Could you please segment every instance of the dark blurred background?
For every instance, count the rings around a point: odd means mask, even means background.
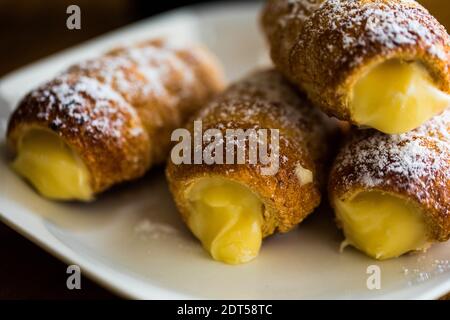
[[[198,0],[166,0],[160,1],[142,0],[0,0],[0,77],[11,71],[48,55],[90,39],[128,24],[165,11],[192,4],[210,2]],[[66,287],[66,265],[50,255],[6,226],[0,223],[0,299],[88,299],[99,298],[104,299],[115,298],[115,296],[87,279],[82,279],[82,290],[75,290],[69,291]],[[81,9],[82,30],[70,30],[66,29],[67,7],[73,4],[78,5]]]

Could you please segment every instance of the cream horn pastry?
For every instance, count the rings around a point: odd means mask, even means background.
[[[271,49],[271,55],[276,67],[304,91],[312,102],[328,114],[362,127],[371,127],[388,134],[404,133],[416,128],[434,116],[439,114],[448,106],[450,99],[450,77],[449,70],[450,42],[448,32],[428,11],[415,1],[407,0],[269,0],[262,14],[262,24]]]
[[[407,252],[427,249],[432,242],[447,241],[450,237],[450,108],[442,114],[436,116],[417,129],[405,134],[389,136],[373,130],[355,131],[336,159],[329,181],[329,195],[336,214],[338,223],[343,230],[346,238],[345,244],[352,245],[372,257],[380,260],[397,257]]]
[[[117,184],[140,177],[152,166],[164,162],[170,150],[170,132],[179,126],[211,97],[222,89],[223,83],[221,69],[216,60],[205,48],[196,45],[180,44],[164,39],[157,39],[132,46],[116,49],[98,58],[75,65],[52,80],[31,91],[20,103],[10,119],[7,135],[9,144],[16,154],[13,164],[15,171],[25,178],[45,197],[60,200],[91,200],[97,194]]]
[[[215,130],[218,145],[227,145],[227,157],[230,150],[229,132],[242,129],[246,136],[241,140],[231,140],[231,150],[236,153],[230,162],[224,157],[213,163],[186,163],[174,164],[173,157],[168,163],[166,173],[170,188],[179,211],[186,224],[214,259],[230,264],[239,264],[248,262],[257,256],[261,247],[262,239],[276,232],[286,233],[302,221],[319,205],[321,197],[320,190],[321,174],[327,151],[327,143],[328,127],[322,115],[294,90],[281,74],[273,70],[257,71],[234,84],[224,93],[202,109],[188,126],[186,131],[195,135],[195,123],[201,121],[204,134],[211,130]],[[278,161],[275,171],[263,172],[270,165],[251,161],[250,156],[246,156],[244,161],[238,162],[237,157],[238,150],[244,150],[246,155],[255,150],[254,138],[260,139],[260,129],[265,130],[270,138],[269,152],[271,157],[275,155]],[[278,130],[278,143],[276,146],[273,130]],[[208,153],[207,143],[203,140],[203,153]],[[179,150],[175,148],[171,151],[178,154]]]

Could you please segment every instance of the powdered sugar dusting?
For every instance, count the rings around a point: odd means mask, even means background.
[[[197,115],[197,119],[202,121],[205,125],[213,124],[213,128],[223,131],[229,129],[255,129],[249,135],[249,140],[256,140],[252,135],[259,129],[278,130],[279,134],[279,150],[269,150],[278,154],[286,148],[298,150],[298,155],[305,148],[309,151],[313,159],[317,160],[325,154],[325,145],[317,142],[325,141],[325,137],[329,132],[321,113],[308,102],[306,98],[301,96],[281,74],[273,69],[264,71],[258,71],[250,75],[233,85],[220,96],[205,107]],[[281,152],[282,156],[280,160],[282,165],[293,162],[285,153]],[[257,147],[249,142],[250,150]],[[222,140],[216,142],[222,144],[226,142]],[[254,150],[253,154],[257,154],[258,150]],[[204,126],[203,130],[210,129]],[[274,147],[270,143],[268,147]],[[257,139],[261,138],[258,134]],[[234,141],[238,143],[239,139]]]
[[[397,135],[388,135],[373,131],[363,132],[358,133],[345,147],[337,159],[335,168],[337,176],[342,177],[343,188],[346,190],[356,183],[361,185],[365,188],[381,187],[387,184],[393,184],[398,188],[416,194],[418,198],[426,199],[431,186],[446,189],[450,180],[450,108],[442,114],[434,118],[419,128],[408,133]]]
[[[411,266],[407,267],[402,267],[403,274],[409,286],[418,285],[435,278],[441,276],[450,272],[450,261],[447,259],[436,259],[431,256],[427,254],[419,254],[415,262],[411,263]]]
[[[117,49],[101,57],[83,62],[73,66],[56,78],[30,93],[26,99],[33,99],[33,106],[37,108],[35,115],[38,120],[48,121],[54,129],[63,128],[75,133],[81,130],[90,134],[93,138],[100,139],[103,135],[115,138],[119,141],[125,139],[124,134],[135,137],[146,133],[138,119],[137,108],[144,104],[149,104],[149,108],[154,103],[169,108],[176,107],[184,98],[192,96],[192,89],[199,83],[193,66],[188,64],[180,55],[190,52],[188,48],[173,44],[169,40],[158,39],[132,47]],[[159,115],[155,113],[152,121],[156,121]],[[18,108],[19,113],[29,112]],[[174,77],[178,79],[174,85]]]
[[[140,45],[119,49],[99,58],[86,61],[72,67],[68,72],[80,72],[97,78],[103,82],[110,85],[123,95],[128,102],[133,105],[133,97],[147,97],[147,100],[153,99],[157,99],[165,102],[168,107],[173,107],[182,99],[189,95],[189,89],[195,84],[196,76],[193,68],[178,56],[179,52],[186,51],[187,48],[165,39],[158,39],[158,40]],[[181,91],[174,95],[168,89],[167,84],[170,83],[173,77],[173,72],[182,77],[179,81],[183,84]]]
[[[285,27],[289,25],[293,20],[304,20],[314,12],[321,4],[325,0],[301,0],[303,1],[295,0],[285,0],[289,8],[288,14],[281,17],[279,23],[281,27]]]
[[[157,222],[152,221],[146,218],[139,221],[134,227],[134,231],[140,239],[144,240],[151,239],[155,240],[160,239],[165,239],[170,238],[178,234],[178,230],[172,226],[168,224]]]
[[[198,118],[202,118],[207,114],[211,114],[211,109],[215,109],[222,110],[218,114],[223,127],[229,127],[226,123],[231,115],[241,122],[249,124],[256,119],[269,119],[265,122],[278,123],[280,128],[285,129],[295,129],[299,124],[303,125],[307,124],[312,131],[322,131],[318,122],[310,121],[313,119],[312,114],[318,114],[314,108],[297,94],[295,89],[277,72],[273,71],[266,72],[259,72],[257,76],[251,75],[241,81],[236,85],[232,86],[221,98],[214,101],[199,114]],[[255,123],[255,128],[259,127],[258,123]],[[303,112],[298,112],[300,107]]]
[[[447,60],[447,54],[438,34],[447,35],[443,30],[433,30],[427,22],[433,19],[425,9],[421,7],[413,0],[381,1],[328,0],[322,4],[321,9],[312,14],[311,19],[305,20],[305,27],[320,35],[331,31],[340,38],[340,45],[331,46],[327,47],[331,55],[335,54],[339,56],[338,51],[344,49],[346,54],[340,58],[344,59],[348,57],[352,59],[359,51],[370,50],[375,46],[382,45],[384,51],[392,50],[401,46],[414,46],[418,44],[423,45],[430,54],[442,60]],[[319,17],[326,14],[326,18],[319,19],[324,23],[314,23],[316,13]],[[362,62],[357,59],[349,63],[356,65]],[[444,37],[444,41],[449,45],[448,37]],[[356,55],[363,57],[361,53]]]

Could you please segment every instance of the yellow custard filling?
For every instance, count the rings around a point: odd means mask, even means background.
[[[371,127],[388,134],[395,134],[407,132],[416,128],[434,116],[446,109],[450,104],[450,96],[436,88],[427,70],[418,63],[410,63],[397,60],[390,60],[375,67],[371,70],[356,83],[353,90],[352,105],[352,116],[354,121],[360,125]]]
[[[258,256],[262,241],[263,206],[261,201],[246,187],[232,181],[220,178],[203,178],[190,189],[188,196],[190,204],[190,215],[188,219],[188,226],[197,238],[202,242],[203,246],[215,260],[230,264],[240,264],[248,262]]]
[[[55,134],[49,131],[40,129],[32,129],[23,136],[19,143],[17,156],[12,165],[15,171],[26,179],[44,196],[51,199],[60,200],[79,200],[86,201],[91,200],[93,196],[90,184],[90,174],[82,161],[64,141]]]
[[[420,209],[407,201],[396,196],[376,191],[370,191],[368,192],[362,192],[352,199],[346,201],[334,200],[337,218],[341,222],[347,243],[357,248],[373,258],[381,260],[397,257],[410,251],[420,250],[425,248],[427,244],[427,227]]]

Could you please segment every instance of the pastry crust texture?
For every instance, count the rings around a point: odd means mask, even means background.
[[[405,134],[389,136],[373,130],[355,130],[337,157],[333,166],[329,181],[329,192],[331,200],[336,197],[341,200],[351,199],[359,193],[365,191],[378,191],[395,195],[401,198],[416,204],[423,214],[429,230],[430,241],[447,241],[450,237],[450,108],[442,114],[435,117],[417,129]]]
[[[164,39],[156,39],[133,46],[116,49],[100,57],[73,66],[54,79],[42,85],[24,97],[10,119],[7,134],[9,145],[16,151],[21,138],[28,130],[36,128],[49,130],[60,136],[80,157],[90,172],[92,191],[96,194],[116,184],[140,177],[153,165],[162,163],[166,158],[170,148],[170,133],[223,88],[223,78],[221,69],[216,59],[200,46],[174,43]]]
[[[450,93],[450,39],[446,30],[428,11],[415,1],[407,0],[269,0],[262,14],[262,24],[271,49],[271,56],[276,66],[292,81],[305,91],[312,102],[328,114],[343,120],[353,122],[350,105],[352,88],[356,81],[370,68],[386,60],[395,59],[421,62],[431,74],[438,88],[444,92]]]
[[[194,119],[202,121],[204,131],[210,129],[218,129],[225,135],[226,129],[278,129],[280,134],[279,169],[274,176],[264,176],[260,174],[261,164],[252,165],[246,157],[246,164],[197,164],[186,164],[176,165],[169,159],[166,172],[171,191],[179,210],[185,221],[188,220],[190,207],[188,196],[191,187],[200,179],[207,177],[220,177],[234,181],[247,187],[262,201],[264,208],[263,237],[269,236],[276,231],[287,232],[309,215],[320,204],[320,188],[323,168],[327,157],[327,140],[334,126],[303,97],[299,95],[281,74],[273,70],[257,71],[231,86],[228,90],[201,110]],[[296,170],[300,167],[312,171],[314,181],[303,184]],[[187,128],[193,135],[193,126],[192,121]],[[248,148],[248,137],[246,141]]]

